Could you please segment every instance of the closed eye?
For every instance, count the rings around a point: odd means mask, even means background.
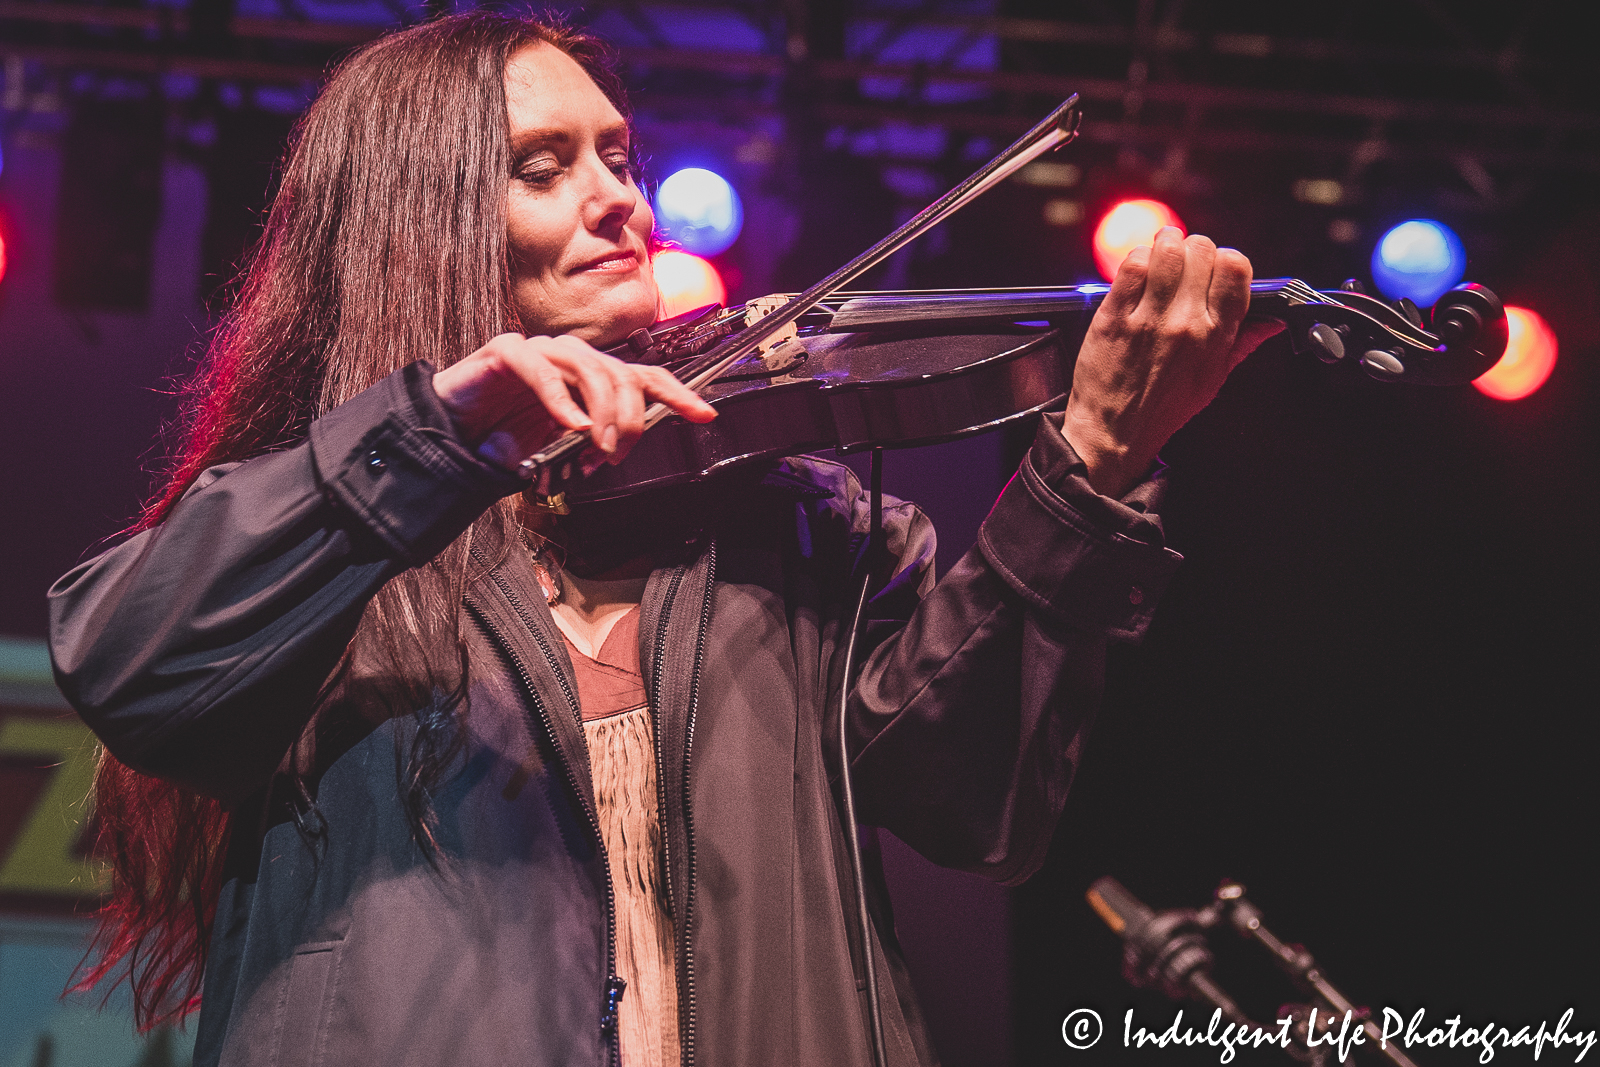
[[[517,176],[518,180],[531,186],[547,186],[554,182],[560,176],[561,172],[558,168],[535,168],[519,172]]]

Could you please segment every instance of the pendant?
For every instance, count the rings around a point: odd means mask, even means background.
[[[542,593],[548,606],[554,607],[560,600],[562,595],[562,589],[558,580],[553,576],[540,559],[536,559],[533,566]]]

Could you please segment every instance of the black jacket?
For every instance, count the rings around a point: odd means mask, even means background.
[[[233,810],[233,838],[211,943],[196,1064],[600,1065],[611,1061],[614,1041],[601,1025],[611,968],[610,893],[568,659],[524,554],[513,552],[466,591],[471,691],[464,750],[434,800],[442,862],[432,867],[416,846],[398,798],[398,763],[415,719],[377,713],[357,681],[317,697],[374,591],[407,567],[431,558],[517,481],[464,448],[432,391],[430,369],[415,364],[316,422],[302,446],[208,472],[163,523],[70,572],[52,589],[52,647],[60,688],[121,761],[222,799]],[[853,902],[825,741],[828,694],[838,686],[852,572],[868,522],[865,494],[843,466],[791,459],[754,484],[744,519],[699,531],[650,578],[642,605],[641,658],[657,721],[670,905],[678,931],[685,1062],[720,1065],[869,1062],[860,963],[851,957]],[[1179,557],[1163,546],[1150,483],[1121,504],[1094,496],[1058,430],[1049,423],[985,523],[978,543],[937,586],[932,586],[933,532],[920,511],[894,502],[885,519],[897,575],[876,601],[875,647],[852,696],[850,729],[861,820],[889,829],[935,862],[1015,883],[1041,863],[1101,693],[1106,638],[1136,639]],[[876,877],[872,894],[891,1063],[933,1062]],[[306,794],[286,772],[296,742],[314,749]]]

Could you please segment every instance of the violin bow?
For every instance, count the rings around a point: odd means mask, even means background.
[[[835,293],[1035,159],[1075,138],[1081,118],[1077,94],[1072,95],[1008,148],[876,244],[761,319],[688,363],[677,374],[684,384],[698,392],[719,378],[727,369],[758,350],[761,344]],[[537,482],[537,491],[548,496],[560,491],[579,474],[578,459],[588,443],[588,434],[571,430],[520,463],[517,472],[526,480]],[[659,401],[646,408],[644,423],[646,430],[673,412]]]

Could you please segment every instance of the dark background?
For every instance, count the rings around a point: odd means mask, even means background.
[[[1122,1011],[1164,1030],[1175,1006],[1121,983],[1118,943],[1082,900],[1093,879],[1112,873],[1155,908],[1202,905],[1221,877],[1241,879],[1277,934],[1306,944],[1355,1001],[1474,1023],[1552,1023],[1570,1006],[1580,1030],[1600,1023],[1596,979],[1594,707],[1600,231],[1595,84],[1575,5],[1360,4],[1308,13],[1255,4],[1037,3],[923,5],[902,20],[975,12],[1090,27],[1112,44],[1002,41],[994,69],[1039,78],[1041,88],[951,104],[876,95],[821,62],[860,55],[841,28],[870,5],[759,5],[781,56],[785,15],[806,28],[816,65],[782,68],[759,86],[708,66],[630,65],[646,131],[663,161],[687,125],[670,102],[717,90],[727,138],[754,128],[777,130],[777,151],[745,194],[754,229],[769,236],[790,216],[789,240],[742,241],[719,262],[743,282],[733,298],[806,283],[873,241],[917,204],[890,170],[912,165],[939,187],[959,179],[1027,115],[1043,114],[1056,77],[1089,84],[1085,139],[1063,152],[1084,174],[1068,194],[1010,184],[891,269],[896,285],[1002,285],[1088,280],[1088,227],[1120,195],[1158,195],[1190,226],[1248,252],[1259,276],[1296,275],[1324,288],[1358,275],[1385,227],[1421,215],[1443,219],[1464,236],[1472,279],[1545,316],[1560,337],[1561,359],[1541,391],[1512,404],[1470,390],[1380,386],[1352,368],[1294,358],[1280,338],[1237,370],[1216,402],[1166,448],[1173,489],[1163,513],[1170,543],[1187,557],[1143,646],[1114,651],[1107,702],[1044,871],[1007,898],[900,863],[902,928],[946,1058],[951,1064],[1093,1062],[1135,1058],[1214,1064],[1216,1050],[1119,1050]],[[276,144],[306,88],[240,105],[242,76],[217,75],[175,95],[136,71],[105,74],[106,55],[142,55],[149,41],[9,21],[0,39],[28,43],[28,94],[57,106],[6,107],[0,221],[11,268],[0,284],[0,363],[7,399],[0,633],[42,638],[44,588],[136,512],[163,453],[152,437],[173,409],[168,392],[213,321],[203,306],[248,235]],[[968,543],[1026,432],[890,456],[889,487],[921,501],[942,529],[945,566]],[[1220,934],[1218,977],[1261,1020],[1294,995],[1261,954]],[[1341,56],[1318,62],[1161,46],[1163,30],[1215,43],[1240,32],[1340,42]],[[953,130],[942,152],[909,161],[833,133],[912,115]],[[1108,1035],[1088,1053],[1063,1048],[1060,1020],[1080,1005],[1102,1011]],[[211,44],[197,31],[192,53],[318,66],[323,56]],[[1338,206],[1303,205],[1289,191],[1301,177],[1337,177],[1350,192]],[[1075,198],[1087,221],[1067,230],[1039,225],[1041,203],[1056,194]],[[1303,93],[1308,108],[1256,112],[1217,93]],[[1475,1062],[1475,1050],[1412,1050],[1423,1065]],[[1344,218],[1360,230],[1356,242],[1332,241],[1328,224]],[[107,162],[82,153],[118,138],[122,153]],[[114,251],[138,252],[111,278]],[[1009,922],[1009,958],[993,946]]]

